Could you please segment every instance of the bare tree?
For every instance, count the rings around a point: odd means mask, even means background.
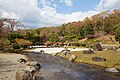
[[[4,23],[5,26],[3,27],[7,27],[11,33],[12,32],[16,30],[14,29],[18,29],[16,28],[21,26],[21,24],[18,20],[14,19],[11,19],[5,18],[3,19]]]

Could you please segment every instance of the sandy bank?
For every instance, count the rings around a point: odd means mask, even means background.
[[[28,58],[24,55],[19,54],[7,53],[0,53],[0,80],[15,80],[15,75],[16,71],[23,69],[26,65],[24,64],[17,63],[19,62],[17,60],[21,58]]]
[[[29,50],[35,52],[40,52],[42,50],[46,51],[44,52],[50,54],[55,53],[62,52],[60,51],[64,50],[64,48],[35,48],[37,49]],[[88,50],[90,48],[78,48],[72,49],[74,48],[68,48],[68,50],[73,51],[79,51]]]

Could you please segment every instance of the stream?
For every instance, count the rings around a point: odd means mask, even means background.
[[[65,60],[59,57],[50,55],[51,54],[44,54],[36,52],[31,52],[27,53],[29,57],[30,57],[32,61],[36,61],[40,63],[41,65],[41,74],[42,72],[41,76],[40,74],[41,78],[40,80],[120,80],[120,73],[111,73],[105,72],[103,67],[96,66],[87,64],[72,62],[71,62],[67,60]]]

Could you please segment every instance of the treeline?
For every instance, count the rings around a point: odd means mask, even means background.
[[[116,40],[120,42],[120,10],[110,10],[112,11],[107,10],[109,11],[104,11],[100,13],[89,18],[87,17],[82,21],[75,22],[71,22],[66,24],[62,24],[61,26],[53,27],[44,27],[36,29],[22,30],[15,28],[18,27],[23,26],[19,21],[12,19],[0,19],[0,47],[3,48],[7,48],[5,47],[16,49],[18,49],[22,47],[26,48],[27,47],[31,45],[38,45],[43,44],[48,45],[48,46],[52,44],[53,45],[62,44],[66,42],[70,43],[74,42],[78,42],[80,39],[89,38],[87,39],[97,38],[108,34],[113,35],[115,35]],[[6,25],[5,23],[10,23]],[[76,45],[78,45],[77,43]],[[14,30],[15,29],[17,30]]]
[[[40,28],[33,31],[35,31],[39,32],[40,37],[45,37],[45,41],[58,42],[73,41],[77,41],[81,39],[86,38],[98,37],[103,36],[108,34],[112,35],[116,35],[116,40],[119,41],[120,41],[119,37],[120,33],[120,10],[113,10],[111,11],[107,10],[109,11],[104,11],[100,13],[89,18],[87,17],[82,21],[68,23],[66,24],[62,24],[61,26],[57,27],[48,27]]]

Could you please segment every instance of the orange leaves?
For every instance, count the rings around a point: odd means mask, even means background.
[[[20,39],[16,39],[17,44],[21,46],[24,45],[25,45],[29,46],[33,43],[28,40]]]

